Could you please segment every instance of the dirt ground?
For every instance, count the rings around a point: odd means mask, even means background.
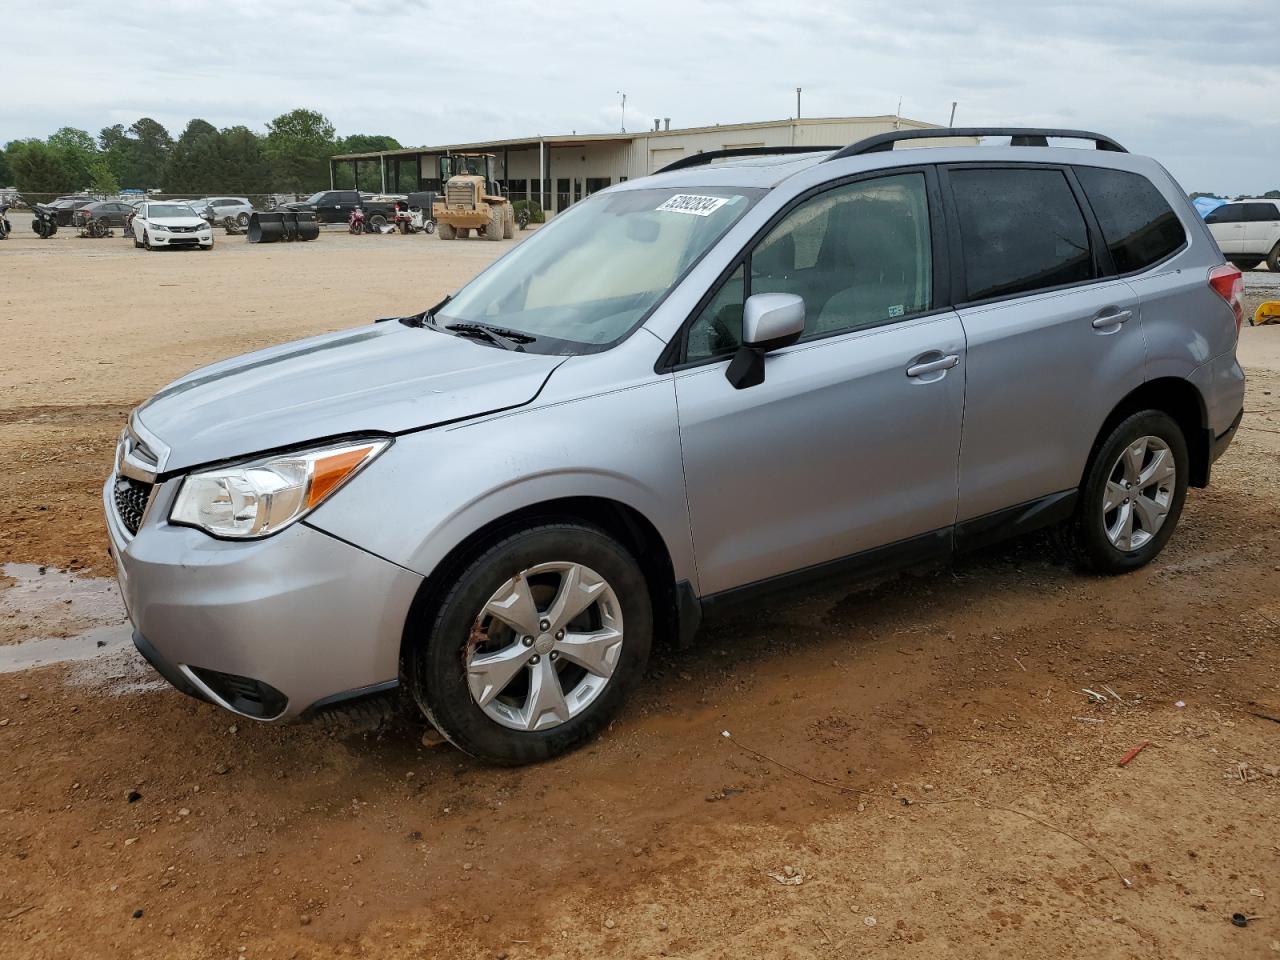
[[[1074,573],[1043,535],[857,591],[833,589],[713,628],[692,652],[660,651],[634,702],[600,741],[563,760],[519,771],[484,768],[446,747],[423,747],[412,723],[383,736],[336,737],[318,725],[257,726],[168,690],[129,650],[106,564],[97,493],[127,410],[175,375],[225,354],[428,306],[511,244],[324,233],[316,243],[256,248],[230,237],[208,252],[137,252],[124,240],[37,239],[22,230],[0,245],[0,438],[14,463],[0,478],[0,651],[23,651],[47,637],[88,637],[86,661],[0,673],[0,955],[19,957],[255,958],[942,957],[1280,957],[1280,326],[1244,330],[1240,351],[1250,377],[1245,423],[1207,490],[1191,492],[1178,532],[1158,562],[1130,576],[1105,580]],[[1260,271],[1249,277],[1252,301],[1280,287]],[[1149,740],[1127,767],[1118,760]]]

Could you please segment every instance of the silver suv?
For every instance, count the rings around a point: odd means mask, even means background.
[[[580,745],[609,722],[641,677],[655,636],[690,640],[702,620],[771,591],[938,558],[1050,524],[1063,524],[1087,568],[1115,574],[1146,565],[1172,536],[1189,486],[1202,487],[1241,420],[1245,379],[1234,355],[1241,318],[1241,280],[1168,172],[1103,136],[1075,131],[963,129],[894,132],[845,147],[722,151],[695,156],[577,203],[446,300],[420,313],[217,362],[166,387],[131,414],[104,497],[112,551],[140,651],[179,689],[256,720],[285,719],[402,685],[445,737],[472,755],[503,764],[541,760]],[[901,140],[1009,135],[1008,145],[893,149]],[[1094,149],[1049,144],[1048,138],[1078,138]]]

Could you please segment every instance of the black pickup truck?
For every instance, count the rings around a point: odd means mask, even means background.
[[[380,215],[386,223],[392,221],[392,206],[391,201],[372,200],[374,195],[353,190],[327,190],[318,192],[305,200],[283,204],[282,209],[300,211],[311,211],[315,213],[318,221],[322,223],[347,223],[352,209],[358,206],[363,207],[367,219],[371,220]]]

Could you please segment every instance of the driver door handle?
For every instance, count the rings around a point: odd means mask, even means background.
[[[944,356],[938,359],[912,365],[907,368],[906,375],[914,378],[953,368],[960,362],[960,356],[952,354]]]
[[[1124,323],[1132,317],[1132,311],[1127,309],[1096,316],[1093,320],[1092,325],[1095,329],[1099,329],[1113,326],[1117,326]]]

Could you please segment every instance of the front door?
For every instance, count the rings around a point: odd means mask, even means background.
[[[1212,211],[1206,216],[1205,221],[1223,253],[1228,255],[1244,253],[1246,226],[1243,217],[1243,204],[1234,203],[1221,206]]]
[[[1089,228],[1068,170],[1049,166],[1009,166],[994,168],[967,166],[947,170],[962,250],[963,304],[959,309],[968,345],[964,432],[961,448],[958,519],[962,522],[1077,488],[1099,428],[1120,400],[1144,381],[1146,353],[1136,294],[1123,279],[1099,280],[1100,267]]]
[[[683,362],[675,377],[690,518],[701,594],[706,596],[892,544],[914,553],[948,550],[956,506],[956,473],[964,395],[964,338],[959,318],[935,299],[928,173],[918,170],[843,184],[800,202],[754,247],[696,315],[685,333]],[[805,298],[807,319],[803,340],[766,357],[764,382],[739,391],[726,380],[725,371],[740,340],[743,297],[762,292],[791,292]]]

